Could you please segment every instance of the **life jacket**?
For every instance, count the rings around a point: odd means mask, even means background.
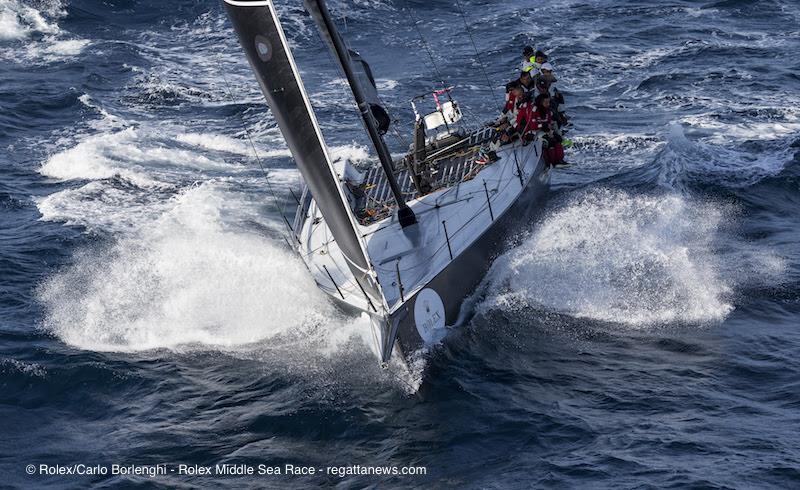
[[[522,62],[521,67],[521,71],[526,72],[531,72],[532,75],[538,73],[540,66],[535,60],[535,56],[531,56],[528,60]]]

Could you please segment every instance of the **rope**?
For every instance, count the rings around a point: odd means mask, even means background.
[[[413,9],[408,9],[411,14],[415,30],[429,58],[435,72],[443,89],[449,87],[436,62],[432,51],[424,35],[420,29],[419,26],[420,21]],[[470,120],[472,125],[476,127],[480,126],[480,120],[466,107],[459,106],[461,109],[463,114]],[[492,93],[497,105],[497,99],[493,91]],[[486,77],[486,73],[484,69],[484,74]],[[448,97],[450,97],[449,92],[448,93]]]
[[[253,155],[262,173],[267,184],[268,191],[272,198],[273,205],[278,214],[284,217],[284,222],[290,234],[294,236],[294,232],[286,220],[284,213],[284,209],[281,209],[278,204],[279,200],[269,177],[268,173],[263,164],[253,140],[244,120],[242,113],[237,111],[239,120],[242,128],[253,152]],[[219,70],[225,83],[224,90],[232,104],[237,104],[230,89],[230,85],[219,57],[219,53],[216,53],[215,59]],[[286,240],[292,244],[295,240]]]
[[[408,9],[413,18],[413,23],[419,37],[428,55],[432,65],[442,86],[442,88],[446,88],[447,86],[443,76],[436,63],[432,52],[420,29],[418,24],[420,22],[413,9]]]
[[[499,102],[487,73],[474,39],[463,9],[459,0],[454,0],[458,8],[468,34],[475,52],[476,57],[480,66],[487,83],[487,86],[491,93],[496,106],[500,107]]]
[[[402,135],[397,128],[393,123],[392,128],[395,137],[398,141],[403,147],[405,152],[409,146],[407,141]]]

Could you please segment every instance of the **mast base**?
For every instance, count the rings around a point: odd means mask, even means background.
[[[401,226],[403,228],[417,224],[417,220],[416,216],[411,208],[407,206],[403,206],[398,209],[398,219]]]

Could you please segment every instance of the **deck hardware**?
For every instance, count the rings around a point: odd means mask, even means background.
[[[399,264],[400,260],[399,258],[396,262],[396,267],[397,281],[400,294],[401,302],[405,302],[404,295],[404,289],[400,273]]]
[[[449,254],[451,262],[453,260],[453,256],[450,241],[448,232],[446,226],[446,221],[443,220],[442,222],[446,239]]]
[[[492,221],[494,221],[494,216],[493,212],[490,198],[486,182],[484,179],[483,184],[486,196],[488,208],[490,215]]]
[[[343,301],[345,298],[343,294],[335,280],[333,278],[326,265],[323,264],[323,268],[339,294],[341,297]]]

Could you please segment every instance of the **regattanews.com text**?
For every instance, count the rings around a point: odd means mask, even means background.
[[[344,478],[350,476],[423,476],[427,474],[427,466],[377,466],[363,465],[315,466],[291,464],[276,465],[262,464],[228,463],[209,465],[185,464],[165,464],[147,465],[125,464],[78,464],[70,465],[48,464],[29,464],[24,468],[27,474],[33,476],[64,476],[68,477],[99,476],[119,476],[156,478],[171,475],[190,478],[197,477],[281,476],[328,476]]]

